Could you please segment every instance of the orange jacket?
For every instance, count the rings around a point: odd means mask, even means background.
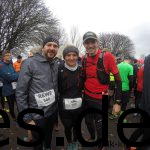
[[[21,62],[19,63],[16,61],[17,62],[13,63],[13,66],[16,72],[20,72]]]

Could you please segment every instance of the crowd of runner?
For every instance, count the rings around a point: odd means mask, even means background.
[[[4,51],[0,63],[0,97],[1,109],[9,113],[15,123],[17,115],[14,110],[15,102],[17,105],[18,113],[26,109],[31,108],[42,109],[44,112],[44,117],[34,113],[26,114],[23,119],[28,124],[41,126],[45,133],[45,138],[44,142],[34,147],[33,150],[50,150],[51,148],[52,133],[53,129],[59,130],[58,115],[64,127],[64,130],[68,145],[67,146],[67,150],[78,150],[78,141],[75,130],[75,122],[80,113],[85,109],[94,108],[102,110],[102,95],[108,95],[108,109],[113,111],[109,119],[114,119],[127,109],[127,105],[132,92],[134,92],[135,108],[140,108],[143,102],[142,98],[144,74],[144,59],[134,60],[128,55],[119,58],[114,56],[110,51],[109,48],[101,49],[99,47],[99,42],[96,34],[92,32],[88,32],[83,35],[83,44],[86,50],[86,54],[81,58],[79,56],[79,49],[73,45],[67,45],[63,51],[63,60],[56,57],[56,55],[59,49],[59,43],[58,39],[52,36],[49,36],[43,40],[42,48],[37,52],[25,60],[19,55],[16,62],[12,62],[10,51]],[[102,115],[90,113],[84,118],[90,137],[87,141],[91,142],[101,138],[102,138]],[[29,142],[36,141],[39,135],[35,132],[28,130]],[[106,149],[100,144],[97,149],[101,150]],[[140,117],[140,115],[135,112],[134,117]],[[6,101],[7,101],[9,108],[6,107]],[[126,149],[130,149],[128,145]],[[1,114],[0,118],[2,118]]]

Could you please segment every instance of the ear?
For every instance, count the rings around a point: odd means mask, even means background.
[[[96,44],[99,49],[100,43],[99,45],[99,41],[97,41]]]
[[[83,43],[84,48],[85,47],[85,43]]]

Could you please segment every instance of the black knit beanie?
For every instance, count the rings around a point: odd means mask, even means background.
[[[59,42],[57,38],[56,40],[56,38],[52,36],[50,36],[46,37],[43,41],[43,47],[44,47],[46,43],[50,42],[54,42],[57,43],[58,47],[59,46]]]
[[[65,58],[65,55],[70,52],[75,52],[79,57],[79,52],[78,48],[72,45],[68,45],[70,46],[66,46],[63,51],[63,58]]]

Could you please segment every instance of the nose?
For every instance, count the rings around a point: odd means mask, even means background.
[[[88,45],[89,47],[93,47],[93,43],[91,42],[89,42]]]
[[[74,59],[74,56],[71,55],[70,58],[71,60]]]

